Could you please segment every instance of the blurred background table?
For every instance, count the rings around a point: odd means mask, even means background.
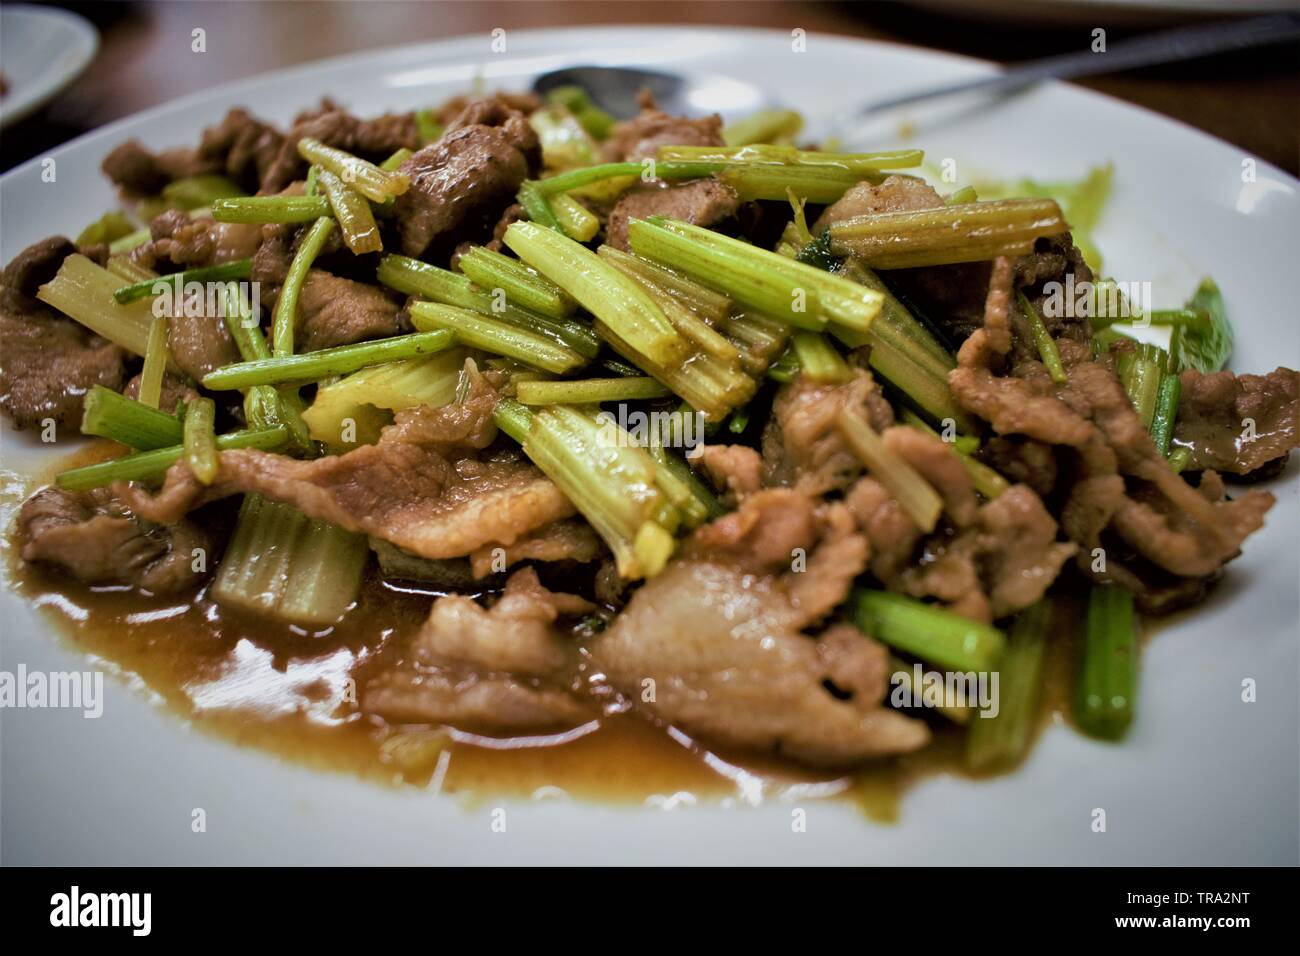
[[[417,0],[258,0],[254,2],[171,2],[62,3],[93,21],[102,33],[100,51],[83,76],[46,108],[0,135],[0,167],[5,169],[109,121],[216,84],[341,53],[492,30],[648,22],[689,25],[721,24],[861,36],[955,52],[1005,63],[1087,48],[1093,27],[1107,28],[1108,42],[1161,25],[1143,18],[1118,20],[1108,9],[1099,9],[1093,18],[1054,23],[1029,22],[1004,6],[1001,17],[972,19],[949,12],[952,7],[985,10],[998,7],[997,0],[962,5],[951,0],[944,10],[918,4],[695,0],[688,2],[589,2]],[[1083,80],[1083,85],[1183,121],[1230,142],[1294,174],[1300,171],[1300,44]],[[191,54],[191,30],[206,30],[207,55]]]

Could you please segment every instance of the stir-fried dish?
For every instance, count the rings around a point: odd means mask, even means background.
[[[236,108],[192,147],[155,152],[125,141],[102,163],[123,201],[73,241],[56,235],[21,251],[2,272],[0,406],[18,429],[101,439],[22,504],[12,534],[21,587],[58,592],[90,620],[112,620],[92,649],[183,690],[191,712],[239,707],[241,697],[217,679],[257,664],[298,695],[286,708],[252,708],[243,728],[307,711],[321,728],[344,728],[400,773],[459,749],[566,752],[620,720],[631,748],[668,747],[850,773],[945,742],[974,771],[1014,765],[1030,747],[1048,692],[1052,656],[1070,631],[1065,708],[1082,733],[1122,738],[1137,711],[1138,620],[1201,602],[1275,501],[1251,483],[1278,475],[1297,442],[1297,372],[1227,372],[1233,337],[1219,289],[1207,278],[1181,308],[1155,309],[1127,283],[1101,277],[1085,231],[1104,200],[1104,170],[1077,188],[950,186],[946,195],[922,178],[919,149],[854,154],[800,142],[798,114],[770,111],[736,123],[665,115],[647,97],[637,117],[617,122],[572,88],[542,100],[526,93],[464,96],[434,109],[361,120],[328,100],[283,131]]]

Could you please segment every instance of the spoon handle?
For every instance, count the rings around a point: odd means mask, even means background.
[[[967,91],[1011,92],[1047,79],[1062,79],[1107,73],[1162,63],[1192,59],[1212,54],[1293,40],[1300,37],[1300,14],[1286,13],[1248,19],[1226,25],[1221,22],[1178,28],[1128,40],[1112,45],[1102,54],[1090,50],[1053,56],[1018,65],[992,76],[940,86],[874,101],[860,108],[855,115],[862,117],[887,109]]]

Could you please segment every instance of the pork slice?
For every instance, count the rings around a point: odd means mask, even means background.
[[[591,612],[595,606],[577,596],[551,592],[540,584],[536,572],[528,567],[510,576],[504,591],[489,610],[470,598],[459,594],[436,599],[428,619],[412,643],[412,651],[417,662],[435,664],[449,661],[472,665],[485,670],[537,677],[555,674],[574,664],[575,646],[564,639],[554,625],[562,617],[573,617]]]
[[[1150,606],[1170,606],[1155,593],[1200,594],[1206,587],[1177,583],[1169,578],[1213,579],[1219,575],[1222,565],[1236,556],[1244,539],[1261,525],[1273,496],[1254,490],[1233,501],[1201,493],[1172,471],[1138,418],[1124,390],[1108,363],[1082,359],[1087,347],[1070,345],[1061,355],[1068,356],[1066,385],[1054,387],[1037,362],[1018,363],[1015,376],[995,377],[985,369],[959,368],[949,374],[949,384],[962,406],[990,423],[1003,436],[1020,436],[1064,450],[1069,469],[1057,479],[1056,493],[1063,494],[1062,524],[1069,537],[1080,546],[1078,563],[1083,572],[1103,581],[1115,581],[1136,592]],[[1106,553],[1105,569],[1100,571],[1094,555],[1099,547]]]
[[[468,596],[453,595],[436,599],[426,622],[412,640],[405,659],[367,683],[362,696],[362,708],[390,719],[427,721],[493,729],[536,729],[574,725],[594,717],[592,705],[572,692],[578,665],[577,646],[557,629],[557,620],[589,613],[595,606],[577,596],[553,592],[542,586],[531,567],[512,574],[499,598],[487,609]]]
[[[949,541],[927,545],[927,561],[904,569],[894,583],[897,588],[918,598],[937,598],[957,613],[986,622],[1006,617],[1037,602],[1056,579],[1065,563],[1078,552],[1077,544],[1057,541],[1057,524],[1036,494],[1025,485],[1015,485],[979,508],[976,522]]]
[[[641,185],[624,194],[613,207],[606,225],[606,242],[617,248],[629,252],[628,227],[631,220],[661,215],[706,227],[713,226],[734,216],[740,206],[739,195],[730,187],[711,178],[678,185],[661,183]]]
[[[400,299],[381,287],[336,276],[323,270],[312,269],[300,292],[298,337],[301,351],[311,351],[399,334],[406,330],[399,316],[401,309]]]
[[[672,145],[693,146],[724,146],[721,117],[715,114],[695,119],[670,115],[654,108],[647,108],[633,119],[616,124],[602,148],[606,160],[610,162],[656,158],[660,147]]]
[[[283,144],[284,137],[276,128],[255,118],[242,108],[234,108],[229,111],[218,125],[205,129],[197,152],[199,157],[219,164],[225,175],[251,193],[258,191],[264,176],[276,159]]]
[[[432,668],[392,668],[368,681],[361,692],[360,707],[363,712],[376,714],[393,723],[425,723],[449,725],[460,729],[493,732],[564,730],[592,720],[596,713],[572,694],[562,689],[544,684],[533,684],[507,675],[486,673],[467,667],[436,667]]]
[[[692,464],[703,469],[712,484],[723,496],[725,501],[733,506],[746,496],[759,490],[762,485],[763,459],[754,449],[741,445],[704,445],[698,456],[690,460]]]
[[[960,528],[974,523],[978,510],[978,504],[970,476],[952,446],[936,436],[911,427],[897,426],[886,429],[881,436],[886,447],[909,464],[938,492],[944,503],[944,512],[956,527]]]
[[[840,384],[819,383],[801,374],[779,390],[773,404],[772,416],[763,434],[764,484],[790,486],[808,494],[817,495],[835,489],[845,489],[864,470],[861,461],[846,445],[836,425],[841,409],[849,408],[862,414],[875,429],[881,430],[893,424],[893,412],[869,372],[858,368],[849,382]]]
[[[772,575],[758,575],[724,560],[677,560],[634,594],[623,613],[589,646],[592,662],[612,685],[656,717],[712,744],[777,754],[813,764],[848,765],[879,755],[916,750],[930,740],[927,726],[881,706],[889,670],[886,648],[853,631],[836,627],[817,640],[799,632],[799,611],[792,605],[786,584]]]
[[[126,352],[45,305],[34,297],[40,285],[54,278],[64,258],[77,250],[65,237],[51,237],[25,249],[8,264],[0,276],[0,407],[18,429],[41,428],[46,420],[53,420],[57,427],[80,427],[84,396],[95,384],[119,391],[125,378]]]
[[[482,578],[496,572],[498,564],[502,563],[507,568],[524,561],[589,563],[597,560],[606,552],[602,542],[586,521],[578,517],[554,522],[537,529],[508,546],[485,545],[469,555],[473,578]]]
[[[210,554],[213,545],[210,537],[192,522],[185,521],[167,528],[137,519],[106,491],[73,492],[51,486],[41,490],[25,502],[20,511],[17,526],[23,560],[55,566],[77,580],[91,584],[124,583],[157,594],[172,593],[193,587],[207,575],[194,570],[193,552],[196,548]]]
[[[496,126],[469,124],[449,131],[408,158],[399,169],[411,178],[410,188],[397,199],[393,210],[405,255],[422,257],[435,242],[454,247],[453,239],[472,240],[488,233],[513,200],[521,183],[537,169],[529,160],[538,150],[536,134],[521,114],[515,114]]]
[[[179,210],[167,210],[154,218],[150,224],[151,239],[131,251],[131,259],[140,266],[166,273],[182,269],[201,267],[250,258],[257,252],[262,240],[262,227],[254,224],[221,223],[209,218],[192,218],[189,213]]]
[[[1293,448],[1300,447],[1297,426],[1300,410],[1300,372],[1280,367],[1266,375],[1238,375],[1225,371],[1208,374],[1189,369],[1180,374],[1182,389],[1174,435],[1175,444],[1186,448],[1192,453],[1188,468],[1192,470],[1212,469],[1237,475],[1249,475],[1280,459],[1284,462]]]
[[[497,392],[468,364],[471,389],[463,402],[434,408],[425,406],[399,411],[394,424],[384,429],[379,442],[341,455],[305,461],[247,448],[220,452],[216,483],[207,487],[198,484],[182,461],[173,466],[156,496],[137,488],[127,494],[134,510],[157,520],[171,519],[202,503],[224,495],[253,492],[294,505],[307,514],[389,542],[418,557],[438,559],[466,556],[486,546],[508,547],[540,527],[575,514],[567,497],[531,464],[502,458],[479,461],[477,455],[497,437],[492,418]]]

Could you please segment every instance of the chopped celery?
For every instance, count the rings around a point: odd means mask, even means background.
[[[571,196],[567,194],[558,194],[549,200],[551,211],[557,220],[562,231],[570,238],[583,243],[588,242],[595,238],[600,229],[600,222],[599,218]]]
[[[460,256],[459,265],[461,271],[484,290],[502,289],[507,300],[523,308],[557,319],[565,319],[574,311],[575,303],[561,288],[519,261],[480,246],[474,246]]]
[[[517,195],[518,202],[523,208],[528,220],[542,227],[554,230],[560,230],[559,221],[550,207],[546,194],[539,189],[537,184],[531,181],[526,181],[521,186]]]
[[[350,444],[345,438],[349,421],[355,426],[355,443],[368,443],[378,439],[378,429],[386,420],[386,415],[376,416],[376,410],[395,411],[422,405],[441,406],[454,401],[466,355],[464,348],[456,348],[434,355],[367,368],[318,389],[312,405],[302,414],[313,438],[334,447]]]
[[[833,253],[860,257],[874,268],[891,269],[987,260],[1000,255],[1020,255],[1029,252],[1036,238],[1064,233],[1068,227],[1055,200],[1024,199],[955,204],[926,209],[863,215],[838,221],[829,226]]]
[[[115,301],[114,293],[120,286],[120,279],[81,254],[74,254],[65,258],[56,276],[38,289],[37,297],[101,336],[142,357],[147,351],[150,330],[154,317],[151,302],[142,300],[123,305]]]
[[[848,407],[841,410],[836,425],[851,449],[867,467],[872,477],[879,482],[918,528],[927,533],[933,531],[943,510],[943,500],[928,482],[905,460],[891,450],[863,417]]]
[[[245,192],[235,183],[225,176],[217,174],[202,174],[174,180],[162,188],[162,197],[171,207],[189,210],[212,206],[216,200],[245,196]]]
[[[728,318],[733,304],[729,297],[683,275],[649,260],[628,253],[609,245],[601,245],[597,252],[620,268],[624,273],[641,279],[667,292],[714,326]]]
[[[139,450],[150,450],[172,446],[182,441],[183,433],[181,422],[176,417],[99,385],[94,385],[85,396],[81,433],[111,439]]]
[[[759,111],[726,126],[722,130],[723,141],[729,146],[742,146],[761,143],[772,144],[793,139],[803,127],[803,118],[799,113],[791,110],[772,109]]]
[[[1051,378],[1056,384],[1065,384],[1068,380],[1055,340],[1051,336],[1038,312],[1022,291],[1018,289],[1016,295],[1020,309],[1027,321],[1041,359]]]
[[[56,477],[56,485],[69,490],[86,490],[110,484],[119,480],[155,480],[161,478],[169,467],[182,457],[184,450],[181,443],[173,446],[140,452],[124,457],[64,471]],[[284,444],[288,437],[288,431],[283,425],[272,428],[248,430],[216,436],[216,446],[218,450],[242,448],[275,449]]]
[[[168,342],[168,322],[166,317],[159,316],[154,318],[150,327],[140,380],[138,395],[141,403],[152,408],[159,408],[161,400],[161,388],[169,361]]]
[[[381,283],[409,295],[418,295],[449,305],[472,310],[542,336],[587,358],[595,358],[600,348],[599,338],[588,323],[575,319],[555,320],[511,304],[503,299],[478,289],[468,277],[405,256],[385,255],[381,259],[377,277]]]
[[[347,345],[296,355],[277,356],[232,364],[218,369],[205,376],[202,381],[204,387],[216,390],[244,389],[252,386],[314,381],[374,365],[413,358],[446,350],[454,344],[455,338],[450,331],[433,330]],[[433,308],[448,308],[422,303]]]
[[[533,223],[516,222],[505,231],[504,241],[520,258],[561,288],[638,352],[659,363],[675,362],[685,357],[687,345],[649,295],[636,283],[577,242]]]
[[[304,159],[321,167],[322,171],[328,170],[352,188],[374,202],[383,203],[407,191],[411,181],[406,174],[396,171],[386,171],[345,151],[331,147],[311,137],[304,137],[297,142],[297,151]]]
[[[830,321],[858,331],[867,331],[882,307],[883,295],[854,282],[732,238],[677,220],[654,217],[648,220],[633,220],[629,226],[629,239],[634,252],[680,270],[730,296],[739,303],[798,327],[820,332]]]
[[[175,298],[180,299],[179,293],[190,283],[218,282],[247,279],[251,274],[251,259],[241,259],[146,279],[117,288],[113,294],[115,301],[122,305],[162,294],[162,287],[170,286],[178,292]]]
[[[382,250],[382,243],[378,227],[369,203],[362,195],[350,188],[337,176],[327,169],[321,168],[318,174],[319,187],[326,195],[335,219],[338,223],[345,243],[353,254],[359,255]]]
[[[316,195],[299,196],[259,196],[220,200],[213,203],[211,208],[213,219],[219,222],[253,224],[295,224],[311,222],[334,215],[327,197]]]
[[[209,485],[214,481],[218,470],[218,459],[214,429],[215,421],[215,404],[210,398],[200,397],[192,400],[186,405],[183,429],[183,445],[186,462],[191,471],[202,484]]]
[[[529,116],[529,123],[537,134],[541,146],[543,162],[548,169],[564,169],[590,166],[596,161],[598,154],[597,145],[573,113],[562,105],[551,105],[535,111]]]
[[[1150,432],[1158,450],[1161,455],[1168,455],[1181,396],[1181,383],[1179,377],[1173,374],[1163,374],[1160,379],[1150,427]]]
[[[666,397],[672,394],[668,389],[653,378],[642,376],[601,379],[546,381],[520,381],[515,389],[518,402],[527,405],[567,404],[572,405],[596,404],[603,402],[626,401]]]
[[[1050,598],[1044,598],[1019,614],[1013,623],[997,667],[999,678],[998,711],[993,717],[980,715],[970,722],[965,755],[966,765],[978,772],[993,767],[1008,767],[1017,763],[1027,751],[1036,726],[1042,681],[1043,662],[1052,619],[1052,604]]]
[[[293,353],[294,335],[297,318],[297,307],[299,295],[312,264],[333,231],[336,222],[330,218],[320,218],[311,226],[294,256],[276,302],[272,328],[272,347],[275,356],[286,357]]]
[[[717,163],[727,166],[775,166],[793,170],[799,167],[826,168],[841,170],[861,177],[877,171],[919,166],[925,157],[923,151],[916,149],[885,151],[870,153],[842,153],[812,150],[802,150],[792,146],[757,144],[732,147],[666,145],[658,149],[658,160],[669,163]]]
[[[131,234],[134,230],[134,225],[122,210],[113,210],[106,213],[93,223],[88,226],[78,235],[76,242],[77,247],[111,243]]]
[[[1088,735],[1109,739],[1117,739],[1123,736],[1132,720],[1134,700],[1137,688],[1137,634],[1132,593],[1118,585],[1093,585],[1089,595],[1081,665],[1079,670],[1074,714],[1079,727]]]
[[[795,332],[792,337],[792,345],[804,374],[814,381],[830,383],[838,383],[850,380],[853,376],[852,371],[844,359],[824,335],[808,332]]]
[[[599,421],[567,406],[546,406],[531,414],[521,405],[508,399],[499,402],[493,417],[501,429],[519,441],[532,461],[559,486],[612,550],[621,577],[634,579],[653,575],[663,568],[673,548],[672,536],[662,525],[676,518],[676,510],[656,484],[656,461],[611,420]]]
[[[858,590],[850,600],[852,621],[866,634],[886,644],[937,666],[963,672],[988,672],[995,666],[1004,650],[1006,638],[998,629],[915,599],[886,591]]]
[[[244,499],[235,531],[213,584],[212,594],[216,601],[293,624],[321,627],[329,626],[340,620],[356,600],[369,551],[365,537],[308,516],[289,505],[248,494]]]
[[[557,344],[550,339],[481,313],[440,303],[416,302],[409,308],[412,324],[421,331],[450,329],[461,343],[500,355],[507,356],[533,366],[557,373],[572,371],[588,361],[577,352]]]

